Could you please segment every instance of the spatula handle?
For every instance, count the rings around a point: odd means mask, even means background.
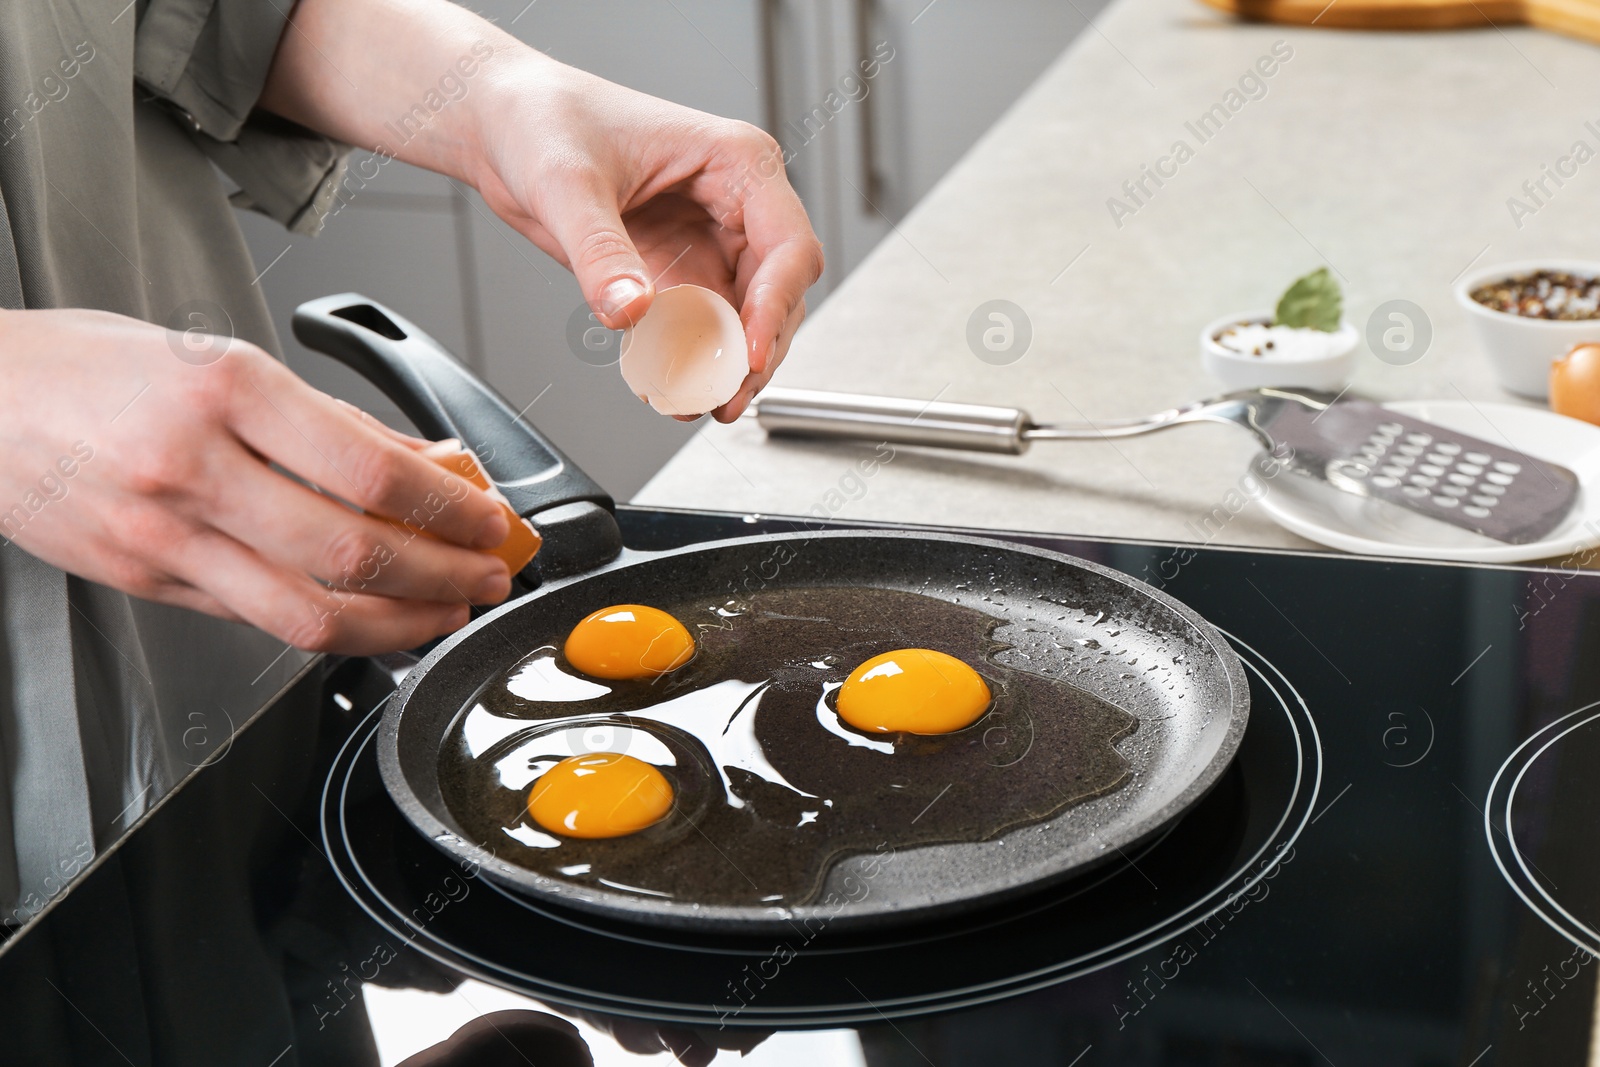
[[[768,434],[872,441],[1017,455],[1026,451],[1029,443],[1024,434],[1033,425],[1027,413],[1017,408],[771,387],[757,398],[756,420]]]

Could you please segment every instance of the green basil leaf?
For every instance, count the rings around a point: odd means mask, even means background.
[[[1276,306],[1274,324],[1299,328],[1309,328],[1332,333],[1339,328],[1342,310],[1342,295],[1339,285],[1325,266],[1296,280],[1284,293]]]

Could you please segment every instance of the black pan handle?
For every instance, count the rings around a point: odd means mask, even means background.
[[[359,294],[345,293],[301,303],[292,316],[293,334],[307,347],[333,357],[375,384],[429,439],[456,438],[476,454],[486,474],[518,513],[532,522],[545,541],[523,577],[528,584],[592,569],[615,558],[622,546],[610,495],[520,416],[508,402],[450,354],[442,345],[392,310]]]

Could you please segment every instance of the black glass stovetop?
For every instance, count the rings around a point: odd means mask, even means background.
[[[399,819],[377,782],[367,739],[392,679],[373,661],[327,662],[265,713],[0,951],[0,1063],[376,1064],[360,984],[445,991],[466,974],[559,1006],[710,1032],[847,1025],[858,1028],[868,1064],[1440,1065],[1588,1063],[1600,932],[1600,696],[1600,577],[1559,571],[1449,566],[1005,534],[1111,566],[1155,584],[1196,609],[1233,639],[1252,679],[1252,721],[1238,759],[1216,789],[1161,838],[1074,881],[992,912],[890,931],[793,939],[688,938],[533,906],[456,867]],[[625,509],[619,513],[629,546],[647,549],[797,527],[792,520]]]

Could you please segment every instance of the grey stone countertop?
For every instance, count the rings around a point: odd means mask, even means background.
[[[1600,149],[1600,50],[1574,41],[1523,29],[1430,33],[1368,33],[1235,23],[1192,0],[1116,0],[805,324],[776,382],[787,386],[1020,406],[1042,421],[1138,416],[1221,391],[1203,372],[1197,352],[1201,327],[1224,314],[1269,307],[1291,279],[1326,263],[1343,281],[1347,318],[1361,328],[1376,307],[1395,298],[1416,302],[1431,321],[1433,343],[1419,361],[1397,367],[1361,348],[1354,389],[1377,398],[1523,403],[1498,387],[1450,291],[1466,269],[1530,257],[1584,257],[1600,230],[1600,161],[1587,162],[1535,206],[1522,187],[1582,142]],[[634,498],[638,504],[1046,531],[1080,535],[1307,549],[1316,547],[1277,526],[1251,501],[1219,528],[1198,523],[1225,501],[1232,510],[1255,445],[1235,427],[1204,424],[1121,441],[1042,443],[1020,458],[900,448],[880,463],[874,445],[770,440],[749,419],[732,426],[707,425]],[[1023,309],[1033,337],[1021,358],[1001,366],[978,359],[967,341],[969,316],[988,300],[1008,300]],[[1173,175],[1132,195],[1123,187],[1157,165]],[[1233,108],[1198,137],[1196,121],[1215,104]],[[1510,197],[1533,209],[1513,214]]]

